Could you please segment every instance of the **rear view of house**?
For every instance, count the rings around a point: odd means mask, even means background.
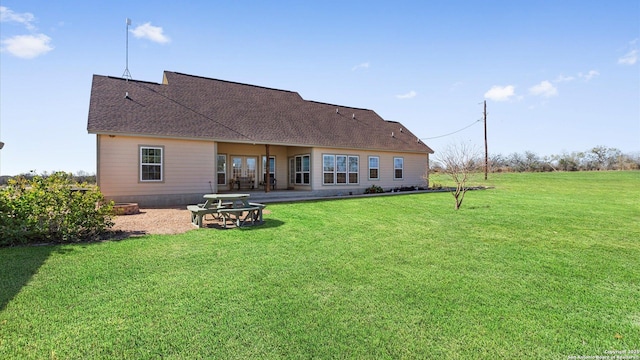
[[[165,71],[162,84],[95,75],[93,79],[88,120],[88,132],[97,136],[97,182],[106,198],[119,202],[136,202],[143,206],[182,205],[201,201],[203,194],[228,191],[275,190],[289,190],[317,196],[351,193],[358,194],[374,184],[385,189],[410,186],[426,186],[424,176],[428,168],[429,156],[433,151],[400,123],[382,119],[375,111],[304,100],[298,93]]]

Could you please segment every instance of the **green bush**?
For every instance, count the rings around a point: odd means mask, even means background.
[[[371,186],[365,189],[365,194],[383,193],[385,191],[379,186],[375,185],[371,185]]]
[[[103,196],[97,187],[85,183],[77,184],[72,179],[72,175],[64,172],[58,172],[46,177],[36,176],[29,180],[23,177],[11,179],[6,187],[0,190],[0,245],[15,245],[48,241],[53,242],[77,242],[85,240],[103,233],[113,225],[112,218],[113,206],[112,202],[105,203]]]

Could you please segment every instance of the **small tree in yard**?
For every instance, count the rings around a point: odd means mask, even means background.
[[[480,152],[475,146],[461,142],[458,144],[452,144],[448,146],[436,156],[436,161],[438,161],[442,167],[442,171],[450,177],[456,183],[456,188],[451,192],[455,199],[455,209],[457,210],[461,207],[465,194],[468,189],[466,185],[471,176],[481,168],[482,164],[480,160]]]

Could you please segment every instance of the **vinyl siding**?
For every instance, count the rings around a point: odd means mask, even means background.
[[[428,166],[428,154],[391,152],[365,151],[358,151],[330,148],[315,148],[312,152],[311,160],[312,176],[312,186],[313,190],[336,190],[340,189],[347,190],[363,190],[373,185],[379,186],[386,190],[406,186],[427,186],[427,182],[424,179]],[[323,185],[323,154],[332,155],[338,155],[359,156],[359,184],[343,184]],[[380,160],[379,167],[379,179],[375,180],[369,180],[369,171],[368,162],[369,156],[378,156]],[[394,180],[394,157],[400,157],[404,159],[404,175],[402,180]]]
[[[98,135],[98,163],[99,185],[102,192],[108,199],[117,199],[121,197],[179,194],[211,193],[211,185],[215,189],[215,143],[211,141],[200,141],[139,137]],[[139,182],[139,150],[140,146],[163,147],[163,182]]]
[[[251,156],[256,157],[258,161],[258,179],[261,180],[263,168],[262,167],[262,157],[266,155],[266,149],[265,145],[238,144],[230,143],[218,143],[218,154],[223,154],[227,156],[227,179],[231,180],[231,158],[235,156],[243,156],[241,157]],[[276,146],[272,145],[270,148],[270,156],[275,157],[276,165],[275,173],[276,179],[276,189],[286,189],[287,185],[288,158],[287,147],[281,146]],[[224,191],[229,190],[229,186],[224,187],[220,186],[219,190]]]
[[[259,178],[262,171],[261,158],[267,153],[264,145],[221,143],[212,141],[159,138],[149,137],[97,135],[98,159],[98,184],[106,198],[119,202],[137,202],[142,206],[164,206],[180,204],[196,203],[202,200],[202,194],[230,190],[228,185],[217,187],[216,153],[227,155],[227,179],[231,178],[231,157],[236,156],[255,156],[258,160]],[[276,157],[276,169],[277,189],[285,189],[289,187],[288,175],[289,157],[310,154],[311,186],[294,186],[299,190],[307,190],[321,194],[338,194],[348,192],[361,193],[373,184],[388,190],[405,186],[427,186],[423,178],[428,167],[428,154],[321,148],[289,147],[271,145],[269,154]],[[359,183],[324,185],[323,180],[323,154],[359,156]],[[140,146],[163,147],[163,182],[141,182],[139,172]],[[379,180],[369,180],[368,156],[378,156],[380,160],[379,167]],[[404,179],[394,180],[393,157],[402,157],[404,161]]]

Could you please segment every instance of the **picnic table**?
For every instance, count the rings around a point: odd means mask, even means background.
[[[208,214],[212,215],[216,219],[221,220],[223,228],[227,228],[227,221],[231,221],[238,227],[251,224],[252,225],[263,223],[263,210],[266,206],[262,204],[249,202],[249,194],[205,194],[203,197],[206,203],[186,206],[191,213],[191,221],[194,226],[203,227],[203,217]]]

